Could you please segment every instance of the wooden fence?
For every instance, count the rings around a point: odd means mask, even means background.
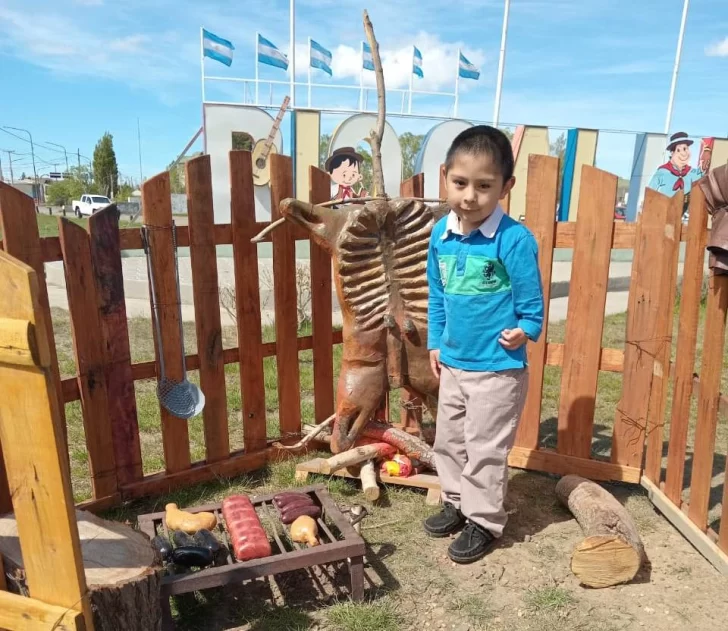
[[[250,239],[268,224],[256,222],[250,153],[230,152],[231,224],[214,224],[209,156],[187,162],[189,227],[177,227],[178,246],[190,248],[198,350],[186,358],[188,370],[198,370],[207,401],[203,415],[206,459],[192,463],[187,423],[160,412],[165,471],[143,475],[134,381],[156,377],[157,361],[132,364],[121,270],[121,250],[142,248],[139,228],[118,229],[118,214],[111,208],[91,216],[87,229],[59,218],[59,237],[39,239],[33,202],[0,183],[0,215],[5,251],[31,266],[38,274],[40,308],[49,313],[42,263],[64,261],[78,376],[60,381],[56,357],[49,362],[61,410],[66,403],[81,400],[94,500],[85,507],[104,508],[132,498],[262,467],[273,454],[266,428],[263,357],[277,357],[280,434],[295,436],[301,429],[299,352],[313,350],[315,420],[320,422],[334,411],[333,345],[341,343],[341,332],[332,329],[331,263],[329,256],[311,241],[312,335],[299,337],[296,315],[295,241],[310,237],[290,223],[272,232],[276,342],[262,343],[257,247]],[[617,177],[592,167],[583,167],[577,222],[555,222],[559,163],[557,158],[531,155],[529,162],[526,223],[536,236],[548,311],[555,248],[573,248],[573,257],[565,341],[549,343],[546,330],[538,343],[529,345],[530,390],[510,463],[514,466],[560,474],[575,472],[597,480],[641,481],[644,454],[649,479],[659,484],[667,393],[671,372],[670,355],[681,224],[681,195],[671,199],[648,189],[638,223],[614,222]],[[163,356],[171,377],[179,377],[180,352],[168,174],[162,173],[142,185],[144,223],[151,227],[152,263],[160,300]],[[601,348],[611,250],[634,249],[625,347]],[[706,226],[704,205],[698,193],[693,195],[680,328],[694,335],[684,348],[694,347],[697,308],[696,285],[701,278]],[[623,373],[623,388],[615,414],[609,459],[594,456],[592,446],[599,371]],[[238,348],[222,350],[216,244],[233,246],[237,308]],[[705,453],[713,449],[722,347],[715,343],[704,357],[705,378],[700,388],[701,411],[695,449]],[[541,446],[544,367],[557,365],[562,369],[556,449]],[[244,450],[230,451],[224,364],[240,363]],[[272,220],[278,219],[278,201],[293,194],[291,158],[275,154],[271,159]],[[685,420],[672,426],[666,490],[675,498],[685,459]],[[673,400],[673,417],[682,418],[695,384],[686,350],[684,362],[680,351],[674,373],[682,395]],[[727,295],[722,279],[716,279],[708,307],[711,336],[723,338]],[[692,474],[698,500],[690,503],[693,521],[705,532],[703,514],[709,478],[704,468],[696,468]],[[329,174],[311,166],[310,201],[319,202],[329,198]],[[408,401],[398,420],[415,430],[418,420],[417,401]],[[421,173],[402,185],[403,195],[422,195],[423,181]],[[0,474],[0,514],[11,507],[4,474]],[[54,349],[50,317],[46,317],[49,348]],[[723,519],[722,548],[728,537],[728,520]],[[61,437],[66,424],[59,418]]]

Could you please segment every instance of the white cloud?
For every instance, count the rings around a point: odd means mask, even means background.
[[[414,77],[414,90],[449,92],[454,92],[459,43],[442,42],[438,36],[423,31],[410,39],[410,44],[394,47],[390,47],[380,44],[380,54],[384,71],[385,83],[388,89],[408,89],[412,65],[413,44],[422,52],[424,78]],[[331,48],[333,78],[333,82],[358,84],[362,65],[361,49],[347,44],[342,44]],[[309,55],[308,44],[296,44],[296,76],[304,76],[308,73]],[[462,47],[463,54],[483,72],[486,57],[482,50]],[[364,85],[372,87],[376,84],[375,74],[370,71],[364,71]],[[314,69],[314,83],[328,81],[328,77],[320,71]],[[473,81],[461,80],[460,89],[463,93],[468,90]],[[481,84],[484,79],[481,73]]]
[[[721,41],[706,47],[705,51],[706,55],[710,56],[721,57],[728,57],[728,36]]]
[[[136,53],[144,50],[150,38],[148,36],[141,34],[136,34],[112,40],[109,44],[109,49],[117,52]]]

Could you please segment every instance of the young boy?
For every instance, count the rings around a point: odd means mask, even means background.
[[[435,224],[430,239],[427,269],[429,289],[429,324],[428,345],[432,370],[440,380],[435,446],[435,460],[442,489],[443,511],[426,519],[423,526],[431,536],[444,537],[463,529],[447,550],[451,560],[463,564],[481,559],[502,534],[507,518],[503,507],[508,475],[507,461],[526,396],[528,380],[525,344],[541,335],[544,308],[536,242],[530,230],[504,213],[498,203],[514,187],[514,159],[509,140],[501,131],[489,126],[474,126],[458,135],[449,149],[443,169],[450,212]]]

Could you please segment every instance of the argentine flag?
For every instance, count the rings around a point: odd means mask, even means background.
[[[478,80],[480,75],[479,71],[461,52],[459,55],[459,75],[461,78]]]
[[[372,56],[371,48],[368,43],[364,42],[362,44],[362,66],[365,70],[369,70],[374,71],[375,69]]]
[[[332,59],[332,53],[314,40],[310,39],[310,66],[321,70],[332,76],[332,71],[331,67]]]
[[[258,62],[264,64],[287,70],[289,61],[286,56],[271,42],[259,34],[257,46]]]
[[[216,35],[208,31],[203,28],[203,52],[204,56],[211,58],[228,66],[230,66],[233,60],[233,55],[234,47],[231,42]]]
[[[422,54],[415,45],[414,49],[413,60],[413,66],[412,70],[413,74],[421,78],[424,78],[422,67]]]

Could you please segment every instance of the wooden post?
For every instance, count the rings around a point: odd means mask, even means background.
[[[660,295],[656,326],[656,335],[661,342],[656,354],[652,381],[649,393],[649,404],[646,427],[646,436],[647,440],[644,469],[645,476],[659,486],[661,478],[664,434],[671,356],[675,298],[677,282],[677,268],[679,255],[681,220],[683,205],[683,195],[676,195],[671,198],[671,207],[668,212],[668,221],[665,227],[665,246],[662,253],[662,258],[658,265],[661,272]],[[677,237],[671,239],[666,236],[671,232]]]
[[[320,424],[334,412],[332,302],[332,262],[330,253],[310,238],[310,264],[312,295],[312,323],[315,421]],[[330,199],[331,180],[329,174],[311,165],[309,169],[309,200],[312,204],[321,203]]]
[[[295,243],[292,223],[286,222],[272,234],[276,345],[280,430],[281,436],[301,434],[300,378],[299,373],[297,300]],[[271,157],[271,221],[281,218],[280,205],[282,200],[293,196],[292,161],[290,157],[274,153]]]
[[[105,356],[98,310],[98,299],[88,233],[84,228],[68,219],[59,217],[59,231],[63,257],[68,263],[64,266],[73,341],[77,367],[77,379],[81,396],[82,411],[93,493],[95,500],[115,494],[118,487],[104,363]]]
[[[538,448],[543,388],[544,371],[546,360],[548,321],[554,247],[556,232],[556,224],[555,219],[559,160],[555,157],[532,155],[529,158],[529,165],[526,195],[526,225],[533,233],[538,245],[538,252],[544,298],[544,320],[542,334],[537,342],[529,342],[527,347],[529,370],[529,386],[523,414],[517,430],[515,445],[532,450]]]
[[[31,267],[0,251],[0,316],[30,323],[35,339],[31,344],[37,348],[35,366],[21,367],[7,363],[0,364],[0,439],[5,447],[4,454],[30,596],[46,603],[75,610],[83,614],[88,631],[94,629],[83,566],[70,482],[64,469],[65,449],[59,422],[59,403],[51,368],[51,341],[47,335],[48,313],[41,305],[38,275]]]
[[[601,345],[614,225],[614,212],[617,184],[616,176],[589,166],[584,166],[581,175],[581,186],[570,284],[559,411],[557,448],[559,453],[584,458],[590,458]]]
[[[36,272],[38,285],[40,307],[46,315],[43,320],[49,342],[51,363],[50,372],[54,382],[54,391],[58,399],[58,415],[53,418],[58,424],[64,447],[63,452],[63,474],[70,483],[70,465],[67,446],[67,431],[65,415],[65,407],[62,394],[58,363],[46,283],[43,259],[41,255],[41,243],[38,230],[37,218],[33,199],[7,184],[0,181],[0,227],[2,231],[4,251],[14,258],[27,264]],[[3,489],[6,485],[0,472],[0,514],[9,508],[2,500],[6,496]]]
[[[175,263],[172,234],[172,218],[169,173],[165,172],[146,181],[142,186],[143,223],[150,228],[149,233],[151,265],[153,270],[161,333],[161,341],[154,335],[157,363],[162,348],[164,353],[165,370],[168,378],[177,381],[182,380],[182,342],[180,330],[177,286],[174,267]],[[162,435],[166,472],[173,473],[190,468],[190,447],[187,421],[173,416],[160,404]]]
[[[213,462],[226,459],[230,455],[227,405],[223,356],[221,323],[213,208],[212,181],[209,155],[204,155],[186,162],[186,173],[190,252],[198,352],[200,363],[200,386],[205,395],[205,405],[203,416],[206,452],[206,461]]]
[[[713,470],[721,379],[726,327],[726,316],[728,309],[728,275],[711,275],[705,319],[704,339],[706,343],[703,351],[698,402],[698,416],[695,432],[692,473],[690,487],[689,516],[695,525],[703,531],[706,531]]]
[[[90,240],[91,257],[98,299],[98,311],[102,332],[107,395],[108,413],[111,423],[118,483],[124,485],[140,480],[143,476],[143,471],[134,382],[131,364],[131,355],[124,290],[119,227],[119,212],[116,206],[112,205],[92,215],[87,222]]]
[[[231,151],[229,155],[231,191],[231,222],[235,276],[236,309],[242,400],[242,418],[245,452],[262,451],[266,446],[266,414],[262,343],[262,336],[257,245],[249,241],[257,232],[255,224],[255,202],[253,184],[251,153],[244,151]]]
[[[633,467],[640,467],[642,463],[650,390],[653,376],[654,360],[664,342],[660,337],[658,323],[661,310],[672,306],[665,306],[664,292],[661,288],[664,283],[663,275],[667,266],[666,251],[672,252],[672,245],[667,245],[679,238],[679,217],[671,216],[671,209],[676,209],[668,197],[648,188],[645,192],[644,206],[638,220],[628,304],[622,394],[615,415],[611,458],[612,462]]]
[[[700,186],[696,186],[691,193],[687,240],[684,266],[677,340],[674,393],[670,418],[670,433],[664,494],[677,506],[681,506],[684,477],[687,440],[690,417],[690,408],[694,382],[694,370],[701,295],[704,273],[704,262],[707,239],[707,220],[708,216],[704,194]]]

